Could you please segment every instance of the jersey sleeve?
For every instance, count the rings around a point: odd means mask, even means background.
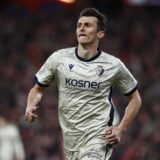
[[[132,94],[137,88],[137,81],[130,72],[127,68],[123,63],[124,62],[119,61],[118,66],[118,71],[116,75],[115,81],[115,85],[117,86],[121,93],[127,96]]]
[[[44,87],[45,87],[49,86],[52,81],[54,81],[54,80],[56,76],[56,69],[58,62],[58,52],[56,52],[52,54],[46,61],[43,65],[38,71],[35,76],[36,83],[41,86]]]

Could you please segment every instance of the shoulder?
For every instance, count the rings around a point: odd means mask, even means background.
[[[58,50],[54,52],[48,57],[47,62],[54,63],[52,62],[56,63],[57,61],[57,63],[64,60],[67,56],[68,57],[75,55],[72,53],[75,53],[75,47],[71,47],[73,48],[66,48]]]
[[[4,129],[3,132],[4,135],[5,133],[5,136],[11,137],[15,137],[20,134],[19,133],[18,127],[13,124],[7,124]]]
[[[113,56],[115,55],[112,55],[109,53],[102,51],[101,52],[101,58],[105,60],[107,63],[111,63],[113,65],[119,67],[117,66],[122,66],[120,65],[124,63],[119,59],[120,58]]]
[[[75,53],[75,48],[77,47],[72,47],[68,48],[60,49],[52,53],[51,56],[64,56],[70,54]]]

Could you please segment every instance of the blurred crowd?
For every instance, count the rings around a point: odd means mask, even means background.
[[[19,8],[14,5],[0,11],[0,96],[0,107],[4,109],[0,112],[5,112],[9,121],[18,126],[24,147],[26,156],[26,160],[63,160],[63,145],[61,131],[58,120],[57,97],[56,88],[54,84],[47,89],[40,105],[39,118],[34,124],[27,124],[24,120],[24,115],[27,95],[30,89],[34,84],[33,76],[51,53],[58,49],[77,45],[75,32],[76,26],[76,20],[77,12],[63,9],[47,10],[39,12],[30,12]],[[160,146],[160,72],[160,19],[160,9],[156,8],[133,7],[124,7],[121,11],[115,14],[109,12],[108,17],[106,37],[101,42],[101,49],[120,58],[128,67],[139,82],[139,89],[142,97],[143,103],[142,109],[127,132],[124,136],[121,144],[116,147],[113,153],[112,160],[160,160],[160,154],[159,150]],[[124,112],[126,101],[124,97],[119,95],[118,91],[115,90],[113,99],[121,116]]]

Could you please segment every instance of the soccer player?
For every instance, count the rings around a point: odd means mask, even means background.
[[[8,119],[7,114],[8,110],[5,110],[8,108],[2,109],[5,107],[1,106],[0,113],[0,160],[25,160],[25,151],[22,139],[21,138],[20,132],[17,126],[16,125],[11,123]]]
[[[130,125],[140,108],[141,104],[141,99],[137,87],[137,82],[136,80],[125,66],[119,59],[103,51],[98,48],[99,41],[105,36],[106,24],[106,17],[96,9],[92,8],[87,8],[82,10],[78,19],[76,32],[78,43],[77,47],[62,49],[57,51],[51,55],[40,69],[35,76],[36,84],[30,91],[27,102],[25,117],[27,121],[32,122],[39,116],[36,113],[38,103],[39,103],[46,87],[49,86],[52,81],[56,82],[58,90],[59,114],[59,119],[63,134],[64,144],[64,151],[66,160],[108,160],[111,155],[113,146],[120,142],[122,135]],[[123,117],[120,123],[117,127],[113,127],[112,123],[114,120],[114,108],[111,97],[113,85],[114,86],[118,87],[122,94],[126,95],[128,98],[128,103]]]

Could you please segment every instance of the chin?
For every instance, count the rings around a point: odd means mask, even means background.
[[[78,43],[82,45],[85,45],[90,43],[90,42],[83,40],[78,40]]]
[[[87,42],[83,42],[85,41],[81,42],[83,41],[79,41],[79,44],[84,45],[89,43]]]

